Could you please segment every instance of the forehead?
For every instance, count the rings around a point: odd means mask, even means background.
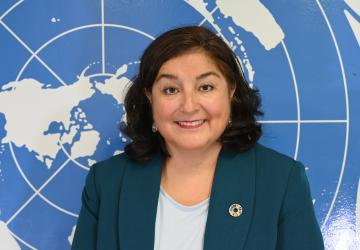
[[[190,51],[192,52],[187,52],[172,58],[163,63],[159,70],[158,75],[165,72],[168,73],[184,73],[184,72],[189,74],[194,73],[199,73],[199,71],[203,71],[210,70],[220,72],[220,70],[215,62],[206,52],[202,51]]]

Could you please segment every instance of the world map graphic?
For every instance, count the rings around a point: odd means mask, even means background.
[[[335,249],[339,246],[359,247],[354,240],[357,231],[356,198],[360,172],[350,138],[359,138],[360,131],[357,127],[350,131],[350,124],[356,124],[360,119],[351,115],[357,102],[350,103],[353,78],[346,75],[346,67],[360,62],[347,53],[341,54],[342,41],[334,35],[344,36],[342,25],[346,25],[353,44],[353,52],[360,48],[356,32],[360,31],[358,6],[351,1],[345,1],[341,6],[343,24],[332,26],[329,19],[335,23],[335,7],[317,0],[304,7],[300,1],[282,6],[281,2],[249,1],[242,2],[221,0],[213,1],[190,0],[180,1],[131,1],[127,2],[84,0],[75,2],[67,1],[8,1],[0,4],[0,48],[2,74],[0,78],[0,244],[13,249],[70,249],[80,206],[81,193],[88,170],[95,163],[122,152],[125,145],[131,140],[119,130],[127,122],[123,104],[126,91],[138,69],[140,55],[150,42],[167,29],[188,24],[209,27],[225,40],[237,55],[250,86],[260,89],[265,116],[258,119],[264,128],[264,134],[260,142],[303,162],[311,185],[314,206],[328,249]],[[314,10],[304,17],[305,7]],[[344,231],[341,227],[344,223],[351,226]],[[142,18],[133,18],[135,12]]]

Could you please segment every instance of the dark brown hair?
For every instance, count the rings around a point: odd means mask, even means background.
[[[225,77],[230,88],[237,87],[231,101],[231,125],[227,127],[219,139],[220,142],[224,148],[240,152],[251,148],[258,140],[262,133],[261,125],[256,122],[256,116],[260,116],[264,114],[260,111],[260,98],[257,90],[250,88],[246,81],[238,59],[236,55],[223,40],[207,28],[195,26],[188,26],[174,29],[166,32],[159,36],[146,48],[141,58],[140,68],[138,74],[134,77],[126,95],[124,102],[127,120],[126,126],[122,128],[123,132],[132,139],[132,142],[125,146],[125,152],[129,158],[140,162],[151,159],[156,153],[160,152],[170,157],[165,145],[164,139],[159,132],[152,132],[152,125],[153,121],[151,105],[144,91],[151,92],[153,84],[162,65],[168,60],[178,56],[196,50],[204,51],[216,64]]]

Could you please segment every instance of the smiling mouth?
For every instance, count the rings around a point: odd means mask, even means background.
[[[189,129],[193,128],[197,128],[201,126],[208,120],[204,119],[201,119],[203,120],[186,121],[176,121],[175,123],[179,125],[181,128],[185,128]]]

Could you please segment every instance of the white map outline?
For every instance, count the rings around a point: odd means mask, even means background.
[[[67,210],[57,205],[51,201],[46,197],[40,191],[46,187],[46,185],[37,190],[33,185],[28,179],[22,169],[18,161],[11,142],[8,143],[8,144],[15,164],[22,177],[32,190],[33,190],[34,194],[26,201],[24,205],[19,208],[6,224],[10,224],[16,217],[33,199],[37,195],[42,199],[48,204],[58,210],[66,214],[77,218],[78,215]],[[52,38],[42,45],[39,49],[32,53],[31,57],[27,61],[21,69],[16,79],[18,81],[24,71],[33,58],[37,58],[38,60],[37,54],[48,45],[61,37],[76,31],[83,29],[103,26],[107,27],[125,29],[133,31],[153,40],[154,40],[154,37],[140,30],[127,26],[115,24],[95,24],[91,25],[87,25],[74,28],[63,32]],[[70,156],[66,163],[73,161],[77,165],[82,168],[87,170],[90,168],[83,167],[83,165],[76,161]],[[114,74],[108,73],[100,73],[91,75],[92,76],[109,76]],[[55,171],[56,175],[64,168],[61,167]],[[69,155],[63,147],[61,148],[68,157]]]
[[[333,30],[324,10],[323,9],[319,0],[316,0],[317,3],[325,20],[334,43],[338,57],[341,69],[343,79],[345,96],[346,98],[346,120],[301,120],[298,113],[298,120],[283,120],[263,121],[259,121],[259,123],[297,123],[299,128],[301,122],[302,123],[346,123],[346,132],[344,152],[341,173],[339,177],[336,192],[333,199],[331,206],[322,226],[322,230],[325,225],[332,211],[341,183],[346,163],[348,146],[349,126],[349,108],[348,97],[347,82],[341,55]],[[61,78],[57,76],[55,72],[44,63],[37,55],[39,50],[35,53],[1,20],[15,8],[23,2],[23,0],[20,0],[8,9],[0,18],[0,24],[10,33],[32,54],[31,58],[35,58],[51,73],[60,81],[58,82],[64,83]],[[12,232],[13,236],[26,245],[32,249],[36,249]],[[114,26],[120,26],[122,25],[110,24],[104,24],[102,19],[102,24],[96,24],[96,26],[101,26],[103,30],[104,30],[105,25],[111,27]],[[103,69],[103,74],[97,74],[100,75],[106,74],[104,71],[105,60],[105,56],[102,57]],[[101,37],[105,38],[104,31],[103,32]],[[103,43],[102,48],[104,52],[105,48]],[[105,16],[102,12],[102,18]],[[296,156],[297,154],[297,148],[296,150]],[[19,74],[17,78],[18,81]],[[101,0],[103,4],[103,0]],[[103,5],[102,9],[103,12]]]
[[[144,32],[131,27],[122,25],[114,24],[105,24],[102,22],[101,24],[89,25],[82,26],[63,32],[49,40],[44,44],[40,48],[34,52],[1,20],[20,4],[23,0],[16,3],[11,7],[1,16],[0,20],[0,24],[4,26],[7,31],[27,50],[31,53],[31,57],[30,57],[22,68],[17,76],[16,81],[18,81],[26,67],[30,63],[33,58],[35,58],[58,80],[62,85],[66,85],[66,83],[43,61],[37,54],[49,44],[59,38],[69,33],[82,29],[92,27],[101,27],[103,31],[102,32],[102,51],[103,55],[102,60],[103,70],[105,66],[105,40],[104,27],[123,28],[140,34],[153,40],[156,38]],[[23,172],[18,162],[14,151],[11,142],[8,143],[14,162],[17,168],[21,175],[25,181],[34,192],[32,196],[14,213],[6,223],[7,225],[11,223],[24,208],[37,196],[43,199],[46,203],[60,211],[64,213],[74,217],[78,217],[78,215],[60,207],[46,198],[46,197],[39,192],[45,188],[48,183],[59,173],[62,171],[62,170],[72,158],[70,158],[60,167],[55,171],[51,177],[47,179],[42,186],[38,189],[35,188]],[[14,233],[9,229],[9,230],[13,236],[25,245],[32,249],[36,249],[30,244]],[[95,74],[92,76],[96,76],[100,75],[103,76],[112,75],[112,74],[104,72],[99,74]],[[104,16],[103,1],[105,0],[102,0],[102,21]]]

